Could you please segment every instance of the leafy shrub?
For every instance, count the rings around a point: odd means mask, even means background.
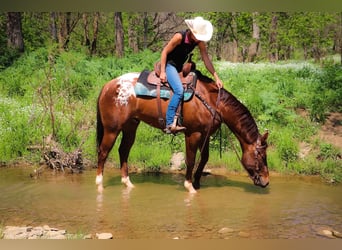
[[[318,156],[319,159],[323,160],[332,159],[334,160],[341,159],[341,154],[338,149],[333,146],[332,144],[328,143],[322,143],[318,146],[320,147],[320,152]]]
[[[34,131],[37,125],[31,123],[32,127],[28,126],[30,124],[29,109],[25,107],[21,107],[19,103],[7,98],[0,98],[0,136],[1,140],[0,147],[0,157],[1,161],[6,162],[10,161],[19,157],[24,156],[27,152],[27,146],[34,142],[37,135]]]
[[[287,167],[288,163],[293,162],[298,159],[298,153],[299,151],[298,144],[294,139],[294,135],[292,130],[287,128],[285,128],[278,132],[274,132],[274,145],[276,145],[278,153],[280,157],[285,163]]]

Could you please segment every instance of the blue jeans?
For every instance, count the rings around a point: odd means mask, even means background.
[[[173,122],[174,117],[176,114],[177,109],[183,97],[183,94],[184,90],[178,73],[176,69],[173,65],[167,64],[166,67],[166,72],[167,80],[169,84],[173,91],[173,95],[168,106],[168,108],[166,114],[166,126],[171,125]]]

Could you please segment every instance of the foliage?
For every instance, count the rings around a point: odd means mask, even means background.
[[[124,48],[126,54],[141,52],[147,49],[158,52],[172,34],[186,27],[182,21],[186,18],[192,18],[196,16],[202,16],[210,20],[214,27],[214,34],[212,39],[209,43],[209,50],[215,59],[226,59],[235,53],[238,61],[246,60],[246,54],[250,46],[258,39],[258,51],[255,61],[266,59],[270,53],[276,53],[279,60],[300,59],[306,60],[313,58],[318,61],[326,56],[337,52],[341,38],[340,30],[341,22],[340,13],[312,12],[175,12],[123,12]],[[96,55],[105,57],[113,55],[115,50],[115,39],[114,12],[89,13],[71,12],[23,12],[21,21],[25,52],[30,52],[47,46],[56,45],[62,50],[76,51],[89,55],[90,42],[96,42]],[[6,13],[0,13],[0,70],[12,64],[17,57],[17,52],[9,50],[7,46],[6,26],[7,18]],[[277,44],[275,48],[271,47],[270,39],[272,32],[272,17],[277,19],[276,31]],[[253,37],[253,24],[258,26],[260,31],[259,38]],[[95,40],[94,27],[95,15],[98,25],[98,32]],[[63,15],[68,16],[68,20],[60,19]],[[63,42],[58,41],[61,36],[65,36]],[[52,14],[56,16],[53,23]],[[54,23],[56,25],[55,29],[52,28]],[[68,46],[63,46],[65,42]]]
[[[7,162],[18,158],[23,156],[28,153],[27,146],[31,145],[40,136],[38,129],[37,131],[38,124],[34,121],[30,120],[30,116],[34,115],[31,111],[29,106],[21,105],[17,100],[1,97],[0,100],[0,135],[1,139],[0,150],[0,157],[2,162]],[[28,132],[28,126],[32,128]]]
[[[94,166],[96,161],[95,134],[96,100],[100,90],[105,82],[124,73],[146,69],[151,69],[154,62],[159,59],[160,54],[147,50],[137,54],[129,54],[121,59],[113,57],[90,57],[82,52],[74,51],[64,52],[53,46],[25,53],[10,67],[3,70],[0,76],[0,135],[3,143],[0,144],[0,158],[3,163],[8,163],[22,157],[27,157],[30,153],[27,148],[34,145],[42,145],[45,138],[54,133],[55,138],[66,151],[73,151],[77,148],[81,148],[84,155]],[[326,178],[341,181],[340,151],[325,143],[316,146],[312,138],[317,132],[317,119],[309,120],[322,112],[322,123],[328,111],[341,111],[341,67],[331,62],[327,62],[321,65],[307,62],[292,62],[271,64],[267,63],[245,64],[214,61],[215,67],[225,84],[225,88],[234,94],[250,110],[258,125],[260,131],[266,129],[270,130],[268,157],[269,169],[280,172],[291,172],[307,174],[319,174]],[[136,142],[132,148],[130,156],[130,164],[146,170],[158,171],[168,166],[172,153],[184,150],[184,136],[169,137],[160,131],[141,122],[138,129]],[[210,144],[210,153],[209,166],[224,166],[233,171],[243,171],[234,150],[241,155],[239,143],[224,124],[221,129],[221,138],[219,132],[212,136]],[[303,159],[299,158],[299,143],[304,141],[310,143],[315,150],[308,158]],[[118,166],[118,158],[119,136],[109,159]],[[203,63],[199,62],[198,66],[202,71]],[[222,150],[222,158],[218,155]]]

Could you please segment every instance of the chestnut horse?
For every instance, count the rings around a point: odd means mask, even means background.
[[[184,186],[191,193],[196,193],[196,189],[200,189],[200,179],[204,168],[209,158],[209,136],[215,132],[222,123],[226,124],[238,139],[242,150],[241,163],[256,186],[266,187],[269,182],[269,176],[266,155],[268,133],[261,135],[255,122],[248,109],[229,92],[223,88],[219,90],[213,80],[203,75],[197,71],[196,95],[189,101],[183,103],[182,110],[183,119],[182,124],[187,128],[184,132],[186,148],[186,172]],[[156,128],[164,129],[159,121],[160,110],[157,106],[156,98],[141,98],[136,96],[134,88],[140,73],[128,73],[110,81],[103,86],[97,101],[97,138],[98,160],[96,184],[102,189],[104,166],[106,160],[120,132],[122,132],[122,138],[119,149],[121,176],[121,182],[128,187],[133,187],[128,175],[128,158],[130,150],[135,140],[138,124],[142,121]],[[161,99],[161,111],[164,118],[169,100]],[[193,175],[197,150],[201,155],[197,169]]]

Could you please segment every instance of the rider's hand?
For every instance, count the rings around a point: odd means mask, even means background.
[[[165,72],[161,72],[160,75],[160,79],[162,83],[163,83],[167,82],[166,73]]]
[[[223,86],[223,84],[221,80],[218,76],[216,72],[214,74],[216,84],[218,88],[222,88]]]
[[[223,86],[223,84],[219,78],[216,82],[216,85],[219,87],[217,88],[222,88]]]

